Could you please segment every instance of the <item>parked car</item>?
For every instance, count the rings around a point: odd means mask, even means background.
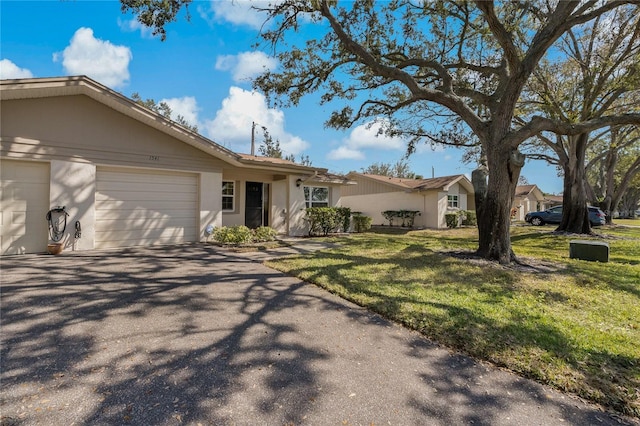
[[[550,224],[556,224],[561,222],[562,216],[563,206],[557,206],[543,211],[530,212],[525,215],[525,221],[532,224],[532,225],[539,226],[549,223]],[[589,206],[589,219],[592,226],[604,225],[606,221],[604,212],[598,208]]]

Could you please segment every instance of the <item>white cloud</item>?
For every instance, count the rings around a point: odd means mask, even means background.
[[[230,149],[240,152],[250,152],[250,147],[252,123],[256,122],[256,150],[263,138],[261,126],[265,126],[273,138],[280,141],[280,146],[285,154],[299,154],[309,147],[309,143],[300,138],[285,131],[285,121],[284,114],[281,110],[268,108],[265,97],[261,93],[244,90],[238,87],[230,87],[229,96],[223,100],[221,109],[217,111],[215,118],[204,123],[203,130],[209,138],[221,144],[230,145]]]
[[[198,114],[200,109],[197,104],[196,97],[187,96],[186,97],[178,98],[161,99],[159,103],[165,102],[172,109],[172,119],[176,119],[178,115],[181,115],[189,124],[198,126],[200,129],[201,125],[198,121]]]
[[[340,146],[340,147],[331,151],[327,155],[327,159],[332,160],[362,160],[366,157],[363,152],[359,150],[350,148],[346,146]]]
[[[118,17],[117,23],[121,30],[125,32],[133,32],[140,31],[142,38],[153,38],[152,30],[148,27],[139,22],[135,17],[129,20],[123,20]]]
[[[19,67],[11,61],[7,59],[2,59],[0,62],[0,79],[11,79],[28,78],[32,78],[33,76],[32,72],[28,69]]]
[[[108,86],[114,88],[123,86],[129,81],[129,72],[128,67],[133,55],[127,46],[118,46],[106,41],[95,38],[92,29],[83,27],[76,31],[69,44],[62,53],[62,65],[67,73],[73,75],[79,75],[83,74],[95,79]],[[54,53],[54,61],[59,61],[59,55]]]
[[[216,59],[215,69],[225,71],[231,71],[233,80],[236,82],[248,81],[267,70],[271,70],[277,67],[278,61],[274,58],[269,56],[262,52],[257,51],[253,52],[242,52],[237,55],[221,55]]]
[[[267,14],[251,8],[252,4],[260,4],[267,5],[266,1],[238,0],[211,0],[209,10],[199,6],[198,11],[203,18],[211,24],[218,22],[228,22],[237,25],[245,25],[255,29],[259,30],[265,21]]]
[[[386,123],[382,118],[378,120],[360,125],[353,129],[347,138],[342,141],[342,146],[328,153],[328,158],[333,160],[342,159],[365,159],[364,149],[387,150],[401,150],[406,149],[406,142],[403,138],[397,137],[390,137],[383,134],[378,134]]]

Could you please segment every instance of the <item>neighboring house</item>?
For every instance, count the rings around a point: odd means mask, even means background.
[[[326,169],[304,166],[284,160],[237,154],[137,104],[130,99],[84,76],[54,78],[7,80],[1,81],[0,186],[0,254],[38,253],[46,250],[48,239],[47,211],[58,206],[65,206],[68,213],[66,230],[62,240],[66,250],[75,250],[203,241],[207,238],[210,227],[245,224],[251,228],[268,224],[282,234],[305,235],[304,208],[308,205],[336,205],[346,178],[328,174]],[[81,238],[76,238],[76,222],[81,229]]]
[[[515,196],[512,207],[512,211],[515,215],[511,214],[514,220],[524,221],[525,215],[530,212],[542,211],[548,208],[547,201],[541,190],[535,185],[523,185],[521,186],[517,186],[515,192]]]
[[[559,195],[545,195],[545,208],[548,208],[556,206],[564,204],[563,203],[563,195],[561,194]]]
[[[343,187],[339,205],[350,208],[371,217],[374,224],[389,224],[381,212],[389,210],[408,210],[419,211],[420,215],[415,218],[414,227],[437,228],[446,228],[445,213],[463,210],[475,210],[474,193],[472,183],[463,175],[448,176],[429,179],[405,179],[351,172],[346,176],[358,185]]]

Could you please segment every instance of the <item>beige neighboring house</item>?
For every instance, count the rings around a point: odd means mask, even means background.
[[[535,185],[523,185],[516,187],[514,201],[512,207],[512,212],[516,213],[512,216],[514,220],[524,221],[525,215],[530,212],[542,211],[548,208],[547,201],[541,190]]]
[[[67,226],[61,240],[65,250],[85,250],[146,245],[205,241],[212,227],[246,224],[251,228],[268,224],[282,234],[305,235],[304,209],[308,205],[336,205],[346,178],[328,174],[326,169],[305,166],[286,161],[235,153],[196,133],[192,132],[85,76],[69,77],[8,80],[1,81],[0,186],[0,238],[2,255],[44,252],[49,240],[47,212],[55,207],[64,206],[67,213]],[[82,234],[76,238],[76,223]]]
[[[405,179],[376,175],[351,172],[346,176],[358,184],[344,187],[341,193],[339,205],[350,208],[371,217],[374,225],[380,225],[389,224],[381,212],[389,210],[410,210],[419,211],[420,215],[415,218],[414,227],[422,228],[446,228],[445,213],[463,210],[475,210],[475,206],[473,186],[467,177],[463,175],[457,175],[425,179]]]

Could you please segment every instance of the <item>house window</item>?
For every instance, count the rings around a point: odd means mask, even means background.
[[[459,195],[448,195],[448,207],[451,208],[457,208],[459,207],[458,196]]]
[[[329,207],[329,187],[310,187],[304,186],[305,203],[307,208],[312,207]]]
[[[233,211],[235,207],[235,185],[233,181],[223,181],[222,186],[222,211]]]

